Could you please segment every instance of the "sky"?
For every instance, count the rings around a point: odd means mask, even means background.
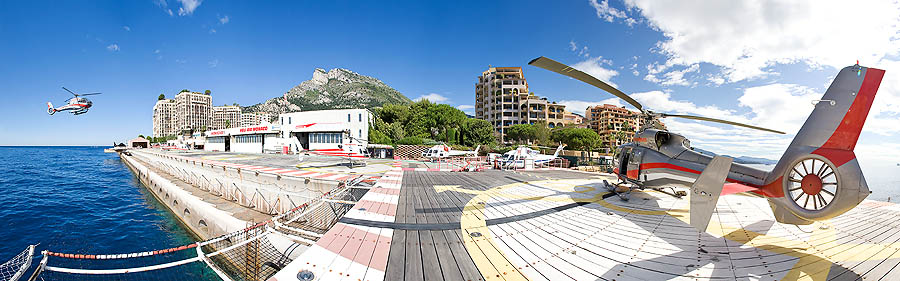
[[[655,111],[701,115],[747,123],[790,132],[785,136],[707,123],[672,119],[664,120],[670,129],[690,137],[694,145],[714,152],[777,159],[813,108],[811,101],[820,97],[840,68],[857,63],[887,70],[856,151],[860,158],[887,167],[900,161],[900,5],[897,1],[701,1],[650,0],[596,1],[237,1],[151,0],[143,1],[0,1],[0,90],[5,106],[0,113],[0,145],[102,145],[152,133],[152,107],[160,93],[170,97],[181,89],[212,90],[213,103],[251,105],[280,95],[311,76],[314,68],[344,68],[380,79],[412,99],[427,98],[473,113],[474,87],[478,75],[489,66],[522,66],[532,92],[566,105],[571,112],[583,112],[586,106],[605,103],[624,104],[606,92],[526,63],[542,55],[570,65],[611,83]],[[46,114],[46,101],[59,105],[70,96],[61,86],[80,92],[103,92],[93,97],[94,107],[85,115]]]

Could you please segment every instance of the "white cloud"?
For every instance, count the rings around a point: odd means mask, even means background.
[[[667,56],[666,64],[688,66],[700,63],[708,63],[721,67],[722,77],[726,82],[734,82],[777,74],[770,68],[776,64],[805,63],[813,67],[828,66],[838,68],[852,64],[858,58],[863,64],[875,62],[900,52],[900,3],[892,0],[866,1],[777,1],[773,0],[715,1],[625,0],[627,8],[640,13],[651,27],[662,32],[666,39],[657,43],[658,51]],[[628,18],[623,11],[610,8],[606,2],[591,1],[590,5],[596,9],[599,17],[608,21]]]
[[[681,70],[672,70],[663,74],[661,78],[653,74],[649,73],[644,77],[644,80],[663,85],[668,86],[674,85],[687,86],[692,84],[684,78],[685,74],[695,72],[699,72],[699,64],[694,64]]]
[[[437,103],[441,103],[445,102],[449,99],[448,98],[436,93],[428,93],[430,94],[420,96],[414,99],[414,101],[429,100],[430,102]]]
[[[577,50],[578,49],[576,43],[575,44],[574,40],[570,40],[569,44],[570,48],[570,51],[574,51],[573,52]]]
[[[187,63],[187,60],[183,59],[175,59],[175,62],[179,64],[183,64]]]
[[[213,60],[208,62],[208,64],[210,68],[214,68],[218,66],[219,62],[218,58]]]
[[[210,29],[209,32],[211,34],[216,34],[217,32],[217,30],[215,29]]]
[[[162,60],[163,56],[162,58],[161,50],[157,49],[156,50],[155,49],[153,53],[156,57],[156,60]]]
[[[602,66],[603,64],[610,65],[612,61],[605,60],[601,57],[597,57],[593,58],[589,58],[586,60],[573,64],[572,67],[576,69],[580,70],[615,87],[618,87],[610,81],[614,76],[618,75],[618,72],[615,70],[605,68]]]
[[[174,14],[172,10],[168,8],[168,4],[166,0],[154,0],[154,3],[170,16],[170,17],[175,15]]]
[[[622,101],[618,98],[612,97],[614,98],[610,98],[598,101],[567,100],[563,100],[558,102],[558,104],[566,105],[566,110],[570,112],[581,114],[583,116],[585,115],[585,111],[587,107],[606,104],[609,104],[617,106],[623,106]]]
[[[116,52],[120,50],[119,46],[116,44],[111,44],[106,47],[107,50],[114,52]]]
[[[178,2],[180,2],[182,6],[178,10],[178,15],[182,16],[191,15],[193,14],[194,10],[201,5],[202,1],[203,0],[178,0]]]
[[[123,29],[126,31],[131,31],[131,28],[128,26],[123,26]]]
[[[470,115],[474,115],[474,109],[475,109],[474,105],[458,105],[456,108]]]
[[[751,123],[783,131],[792,134],[796,133],[806,120],[814,108],[812,101],[821,98],[824,93],[819,92],[807,87],[791,84],[771,84],[769,85],[747,88],[742,96],[738,98],[740,106],[749,108],[753,115]]]
[[[599,1],[595,0],[589,0],[589,4],[596,10],[597,17],[607,21],[608,22],[613,22],[615,18],[629,19],[625,13],[625,12],[609,6],[608,0]],[[630,25],[634,23],[628,24]]]
[[[228,23],[230,20],[229,16],[227,15],[223,16],[225,17],[219,17],[217,14],[217,17],[220,23],[221,24],[223,25]]]

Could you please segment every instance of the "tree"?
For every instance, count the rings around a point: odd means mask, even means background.
[[[550,133],[551,131],[548,127],[545,121],[539,121],[532,125],[534,128],[534,139],[538,144],[543,145],[551,145],[550,138]]]
[[[601,139],[595,131],[587,128],[561,128],[561,129],[552,130],[550,138],[554,141],[564,143],[569,149],[578,150],[590,151],[599,147]]]
[[[165,95],[163,94],[161,94],[158,96],[158,100],[163,100],[165,99]]]
[[[138,137],[141,138],[145,138],[145,136],[141,134],[140,133]]]
[[[388,145],[392,144],[391,139],[386,135],[380,131],[376,129],[370,127],[368,138],[369,143],[380,144],[388,144]]]
[[[415,137],[406,137],[408,138],[404,138],[397,141],[397,144],[408,145],[420,145],[424,143],[424,142],[423,138]]]
[[[535,126],[528,124],[517,124],[509,127],[505,130],[506,136],[509,139],[517,140],[517,143],[529,143],[535,139]]]
[[[225,123],[225,128],[231,128],[231,120],[226,120]]]
[[[179,93],[187,92],[191,92],[187,89],[182,89]]]
[[[208,88],[207,91],[206,89],[204,93],[207,95],[210,95],[211,93],[211,92]]]
[[[472,146],[482,144],[494,144],[496,140],[494,136],[494,128],[488,121],[479,119],[469,118],[461,123],[460,138],[460,144],[468,146]]]

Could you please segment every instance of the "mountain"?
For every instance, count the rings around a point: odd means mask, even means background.
[[[265,112],[273,116],[287,112],[321,110],[326,109],[373,108],[388,104],[410,103],[411,100],[396,90],[375,78],[359,74],[346,69],[337,68],[326,71],[318,67],[313,73],[312,79],[303,82],[292,88],[280,97],[270,99],[262,103],[242,108],[242,112]]]
[[[755,157],[745,156],[734,157],[729,155],[722,155],[724,156],[732,158],[734,163],[745,164],[762,164],[773,165],[778,164],[776,160]],[[708,155],[712,156],[716,156],[717,154],[707,150],[697,148],[693,148],[693,150]]]

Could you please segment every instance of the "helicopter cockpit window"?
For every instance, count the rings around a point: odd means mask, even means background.
[[[661,147],[669,141],[670,137],[669,133],[667,132],[661,132],[657,132],[657,133],[655,137],[655,140],[657,147]]]
[[[684,139],[683,142],[683,146],[687,149],[692,149],[691,146],[691,144],[689,140],[688,139]]]

